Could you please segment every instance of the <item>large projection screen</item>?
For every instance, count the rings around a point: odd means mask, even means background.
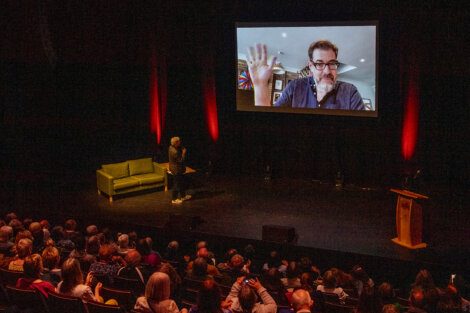
[[[236,103],[238,111],[270,112],[359,116],[370,117],[378,117],[377,86],[377,43],[378,23],[374,21],[361,22],[282,24],[236,23],[237,62],[236,71]],[[319,41],[328,42],[337,47],[337,54],[324,45],[314,49],[311,58],[308,51],[312,44]],[[264,45],[267,53],[264,55]]]

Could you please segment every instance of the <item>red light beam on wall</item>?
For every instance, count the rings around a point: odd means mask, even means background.
[[[164,59],[158,62],[157,54],[155,48],[153,48],[151,53],[150,64],[151,67],[150,72],[150,89],[149,87],[150,95],[150,131],[156,135],[157,144],[160,144],[164,127],[167,100],[166,85],[166,65]]]
[[[407,83],[406,92],[406,96],[404,106],[404,111],[402,131],[402,141],[401,139],[402,156],[406,161],[411,160],[415,153],[418,137],[419,115],[419,92],[417,79],[418,77],[416,68],[409,68],[410,71]]]
[[[205,111],[206,123],[210,137],[214,143],[218,141],[219,135],[218,119],[216,97],[216,91],[214,73],[214,69],[211,61],[207,60],[204,67],[202,71],[202,83],[204,107]]]

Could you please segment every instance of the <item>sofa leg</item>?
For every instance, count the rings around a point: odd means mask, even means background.
[[[109,198],[109,202],[112,203],[113,202],[113,198],[111,195]]]
[[[168,191],[168,186],[166,184],[164,190],[165,192]]]
[[[98,188],[98,195],[101,195],[101,192]]]

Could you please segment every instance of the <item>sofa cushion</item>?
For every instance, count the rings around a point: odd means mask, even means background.
[[[139,180],[133,177],[126,177],[124,178],[116,179],[113,181],[114,189],[115,190],[123,189],[133,187],[138,187],[140,184]]]
[[[138,179],[141,185],[147,185],[152,184],[159,183],[164,181],[164,177],[161,175],[160,175],[153,173],[148,173],[144,174],[141,174],[133,176],[131,177]]]
[[[129,166],[128,162],[122,162],[120,163],[108,164],[102,165],[102,167],[103,171],[110,175],[114,178],[121,178],[129,176]]]
[[[144,159],[130,160],[128,161],[129,165],[129,173],[131,176],[140,174],[151,173],[154,171],[152,160],[151,158],[146,158]]]

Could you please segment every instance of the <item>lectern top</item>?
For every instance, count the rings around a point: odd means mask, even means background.
[[[415,199],[429,199],[429,197],[427,196],[412,192],[408,190],[400,189],[395,189],[391,188],[390,191],[407,197]]]

